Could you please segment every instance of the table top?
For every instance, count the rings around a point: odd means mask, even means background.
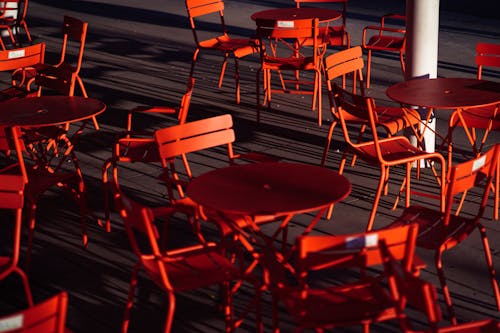
[[[402,104],[432,108],[453,109],[460,108],[482,106],[500,103],[500,83],[484,80],[461,78],[441,78],[429,79],[414,79],[398,83],[388,88],[386,92],[388,97]]]
[[[75,122],[88,119],[105,111],[107,105],[96,99],[77,96],[42,96],[40,97],[35,97],[15,99],[0,103],[0,125],[7,126],[38,127],[43,126],[64,124],[70,122]]]
[[[258,20],[289,21],[305,19],[311,19],[318,18],[320,22],[325,22],[332,21],[338,19],[342,16],[341,12],[336,10],[323,8],[319,8],[307,7],[298,8],[292,7],[294,8],[279,8],[260,11],[255,13],[251,15],[251,19],[255,21]]]
[[[317,166],[304,164],[277,162],[270,163],[257,163],[231,166],[214,170],[197,177],[190,182],[187,189],[188,196],[200,205],[223,212],[250,216],[269,215],[279,216],[294,213],[306,213],[325,208],[347,197],[351,190],[351,183],[343,176],[332,170]]]

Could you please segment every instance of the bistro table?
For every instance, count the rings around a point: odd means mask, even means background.
[[[73,96],[43,96],[39,97],[34,97],[15,99],[0,103],[0,126],[19,127],[26,129],[39,128],[49,126],[54,126],[76,122],[85,121],[100,114],[106,110],[106,105],[102,102],[96,99]],[[68,149],[73,149],[72,141],[67,139]],[[80,133],[84,125],[82,124],[75,135]],[[17,135],[17,131],[13,131],[13,135]],[[60,164],[64,163],[62,158]]]
[[[249,228],[242,228],[244,234],[247,229],[256,234],[258,239],[264,240],[264,246],[274,249],[272,244],[280,233],[285,232],[290,220],[297,214],[316,212],[312,220],[301,234],[307,234],[312,230],[321,217],[330,206],[348,196],[351,190],[351,184],[348,179],[334,171],[319,166],[295,163],[271,162],[269,163],[257,163],[238,165],[217,169],[201,175],[192,180],[187,187],[187,195],[203,208],[208,208],[220,213],[245,217]],[[279,224],[276,230],[271,236],[265,235],[256,221],[262,216],[272,216],[276,218],[274,223]],[[285,258],[293,252],[293,248],[287,254],[281,253]],[[282,244],[283,251],[286,244]]]
[[[492,105],[500,103],[500,83],[483,80],[464,78],[439,78],[431,79],[426,78],[422,79],[413,79],[398,83],[389,87],[386,91],[387,96],[403,105],[403,110],[407,107],[415,106],[427,108],[427,112],[424,123],[425,127],[417,138],[421,141],[423,137],[423,132],[428,125],[437,109],[460,110],[472,107],[478,107]],[[443,140],[443,145],[446,141],[451,149],[452,141],[449,133]],[[451,165],[451,156],[448,156],[448,164]]]
[[[281,24],[288,24],[284,22],[289,22],[297,20],[306,19],[312,19],[317,18],[321,22],[328,22],[336,20],[342,17],[342,13],[336,10],[324,8],[318,8],[308,7],[298,8],[292,7],[294,8],[278,8],[260,11],[255,13],[251,15],[251,19],[255,21],[259,20],[276,21],[278,25]]]

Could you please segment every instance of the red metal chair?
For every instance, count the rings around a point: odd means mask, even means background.
[[[459,109],[453,112],[450,118],[447,137],[444,141],[448,144],[448,165],[451,166],[453,154],[453,133],[457,127],[463,128],[471,148],[472,148],[472,156],[478,156],[484,149],[488,142],[490,132],[500,131],[500,104],[487,106],[470,108],[466,109]],[[493,67],[500,68],[500,44],[478,43],[476,46],[476,53],[475,62],[478,67],[477,78],[482,79],[483,67]],[[500,167],[497,171],[496,181],[494,193],[494,219],[498,221],[499,215],[499,190]],[[482,137],[479,137],[479,129],[483,130]]]
[[[329,25],[325,28],[320,27],[320,34],[323,39],[327,41],[329,46],[339,46],[345,48],[350,48],[350,36],[346,29],[347,7],[348,0],[294,0],[296,4],[297,8],[299,8],[305,4],[328,4],[340,7],[342,15],[340,24]],[[312,44],[312,40],[308,42]]]
[[[367,226],[367,231],[372,229],[381,195],[383,191],[387,194],[387,188],[390,168],[399,165],[405,166],[406,170],[405,178],[401,186],[399,194],[405,189],[405,207],[410,206],[410,196],[411,172],[413,163],[422,160],[431,161],[430,167],[437,181],[440,190],[441,206],[444,210],[444,201],[445,171],[446,165],[443,156],[438,152],[429,153],[411,144],[406,136],[394,136],[386,138],[379,138],[377,131],[379,124],[379,116],[376,112],[375,102],[373,98],[353,94],[335,85],[332,88],[337,115],[340,121],[347,148],[342,158],[339,168],[339,173],[343,173],[348,153],[352,153],[368,163],[380,167],[380,177]],[[373,137],[371,141],[358,142],[354,137],[353,130],[347,127],[357,123],[361,126],[367,125],[371,132]],[[439,164],[441,168],[439,175],[434,164]]]
[[[156,163],[160,164],[161,159],[158,150],[156,142],[153,136],[153,132],[144,132],[132,131],[132,118],[133,114],[142,112],[156,114],[177,114],[177,118],[180,124],[185,123],[188,115],[195,78],[190,78],[188,84],[187,91],[183,96],[179,108],[174,108],[161,106],[147,107],[138,107],[128,112],[127,123],[127,131],[118,135],[114,142],[112,156],[104,162],[102,169],[102,180],[104,188],[104,207],[105,215],[104,224],[107,231],[111,231],[110,216],[110,206],[108,193],[110,193],[108,176],[109,170],[111,167],[113,180],[118,183],[118,165],[122,163],[145,163],[147,164]]]
[[[369,332],[369,324],[400,318],[401,310],[404,306],[404,301],[395,290],[392,276],[385,270],[370,273],[370,269],[379,266],[383,267],[384,259],[379,247],[382,240],[396,261],[401,264],[402,269],[412,274],[418,274],[414,265],[415,242],[418,230],[416,225],[380,230],[370,232],[344,235],[313,236],[311,235],[299,237],[296,242],[297,254],[292,266],[288,263],[279,263],[274,256],[263,256],[263,266],[267,272],[273,297],[273,313],[275,332],[279,332],[278,318],[279,314],[278,306],[280,301],[292,317],[296,327],[294,332],[300,332],[307,329],[312,329],[320,333],[329,328],[345,326],[362,325],[365,332]],[[315,273],[320,282],[313,279]],[[347,269],[352,274],[345,274]]]
[[[28,237],[26,261],[26,267],[29,267],[33,237],[35,229],[37,203],[39,199],[45,192],[54,187],[60,188],[68,193],[78,206],[81,214],[82,244],[87,247],[88,239],[86,227],[86,222],[89,212],[87,204],[86,191],[81,170],[79,166],[78,161],[72,150],[66,158],[72,161],[73,169],[52,168],[48,166],[42,167],[23,153],[26,151],[19,128],[10,128],[0,127],[0,151],[4,153],[6,157],[5,163],[11,168],[18,171],[22,175],[26,185],[24,191],[25,206],[28,212],[27,216],[28,224]],[[6,158],[10,158],[9,162]]]
[[[193,55],[190,73],[190,77],[193,77],[195,65],[200,51],[216,51],[223,54],[224,57],[218,83],[219,88],[222,87],[223,80],[228,59],[230,55],[233,55],[235,63],[235,73],[236,103],[240,103],[239,61],[243,57],[258,52],[253,39],[247,38],[233,38],[229,36],[224,18],[224,2],[221,0],[185,0],[186,9],[189,17],[190,25],[196,45],[196,49]],[[215,33],[207,34],[209,33],[202,34],[196,26],[197,21],[214,16],[218,16],[220,23],[219,27]]]
[[[12,81],[9,87],[0,91],[0,101],[4,101],[13,98],[19,98],[36,96],[36,91],[30,91],[30,77],[29,73],[34,70],[34,66],[44,62],[45,48],[45,43],[40,43],[31,46],[15,48],[10,50],[0,51],[0,71],[7,71],[11,72]]]
[[[490,276],[494,295],[498,309],[500,310],[500,295],[485,227],[481,223],[481,219],[486,208],[488,200],[490,188],[500,155],[500,143],[496,145],[486,153],[475,159],[453,166],[448,173],[448,182],[446,186],[446,192],[443,196],[446,204],[444,212],[435,209],[414,205],[406,208],[400,217],[389,226],[399,226],[416,222],[419,226],[419,235],[416,246],[435,251],[435,264],[449,313],[453,323],[457,323],[449,290],[446,281],[442,258],[444,252],[456,246],[465,240],[476,228],[481,236],[486,262]],[[469,193],[473,193],[480,190],[481,199],[479,203],[472,198],[470,204],[478,206],[476,211],[468,212],[468,216],[454,214],[454,209],[460,210]]]
[[[33,306],[32,296],[27,276],[26,274],[18,265],[20,250],[22,219],[22,212],[24,200],[24,192],[25,183],[23,175],[12,170],[12,167],[6,167],[0,170],[0,209],[4,210],[8,210],[14,213],[14,220],[12,224],[12,230],[13,234],[11,239],[12,244],[1,248],[9,250],[6,253],[4,249],[0,255],[0,281],[14,273],[20,276],[24,289],[27,300],[29,306]],[[3,220],[2,223],[8,222]]]
[[[371,66],[371,61],[372,51],[376,51],[395,52],[399,54],[400,62],[403,74],[405,73],[405,61],[404,57],[405,53],[406,41],[405,16],[398,14],[387,14],[381,17],[380,25],[375,26],[373,25],[368,26],[363,29],[362,40],[362,48],[367,51],[367,53],[366,87],[370,88]],[[394,27],[392,22],[397,22],[400,27]]]
[[[187,118],[189,108],[191,101],[192,93],[194,88],[195,80],[193,77],[190,77],[188,81],[186,92],[183,96],[179,107],[157,106],[140,106],[133,109],[129,111],[127,121],[127,131],[132,131],[132,122],[133,114],[141,113],[152,114],[164,114],[177,115],[177,119],[180,124],[185,123]]]
[[[7,31],[9,35],[11,41],[14,46],[21,46],[20,38],[21,26],[24,30],[27,38],[30,43],[32,43],[32,39],[27,26],[26,19],[27,12],[28,6],[28,0],[5,0],[7,1],[2,1],[2,5],[0,5],[0,31]],[[0,45],[4,51],[5,47],[0,37]],[[16,16],[11,16],[12,12],[16,12]],[[15,36],[19,38],[17,42]]]
[[[167,333],[171,331],[175,310],[177,292],[190,291],[215,285],[223,285],[223,313],[225,318],[226,332],[231,332],[243,322],[245,316],[255,307],[257,331],[262,332],[262,324],[260,316],[260,287],[257,280],[247,275],[227,258],[228,252],[235,250],[236,243],[230,242],[230,249],[225,242],[215,243],[208,242],[164,251],[158,243],[160,235],[154,223],[155,212],[124,195],[116,183],[112,182],[112,188],[116,204],[120,212],[132,248],[138,259],[133,270],[122,329],[123,333],[127,332],[139,270],[143,269],[151,280],[161,289],[167,293],[168,299],[168,308],[164,332]],[[231,282],[243,280],[251,284],[255,291],[255,296],[242,311],[235,316],[231,298],[238,288],[232,287]],[[142,251],[136,234],[142,234],[146,237],[149,248]],[[176,209],[175,205],[169,208],[165,207],[162,212],[163,216],[169,216],[175,213]]]
[[[69,329],[65,328],[68,296],[66,292],[62,292],[22,311],[0,318],[0,332],[7,333],[72,333]]]
[[[272,93],[283,93],[312,95],[312,111],[317,110],[318,116],[318,126],[322,125],[322,85],[321,64],[325,44],[321,43],[318,24],[318,19],[302,19],[293,21],[293,27],[284,26],[279,24],[280,21],[257,19],[257,35],[259,39],[261,65],[257,73],[257,122],[260,122],[260,116],[261,108],[267,104],[270,109]],[[272,71],[278,72],[281,83],[281,89],[272,88]],[[264,100],[262,104],[260,94],[261,74],[263,78]],[[298,43],[309,40],[313,41],[312,47],[304,47]],[[298,76],[302,72],[312,72],[313,79]],[[287,71],[293,73],[293,77],[284,77],[283,73]],[[303,89],[304,85],[312,86],[312,89]]]
[[[342,77],[342,88],[346,89],[346,83],[344,79],[346,75],[352,75],[352,91],[354,95],[359,87],[362,96],[366,96],[362,71],[364,64],[362,56],[362,50],[360,46],[354,47],[339,51],[327,56],[324,60],[324,64],[327,88],[330,105],[330,110],[333,118],[327,136],[322,158],[321,165],[325,165],[334,130],[339,121],[336,110],[332,86],[335,80]],[[400,107],[392,107],[381,105],[376,105],[374,111],[377,113],[378,125],[386,131],[388,135],[392,135],[405,129],[412,127],[417,131],[419,130],[420,116],[416,110],[410,109],[406,112]],[[359,135],[358,142],[362,139],[366,126],[362,126]],[[359,124],[360,119],[345,119]],[[405,112],[413,113],[413,115],[409,115]]]

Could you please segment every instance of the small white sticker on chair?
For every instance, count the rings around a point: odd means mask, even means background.
[[[25,55],[25,51],[26,50],[23,49],[19,50],[9,51],[8,56],[9,59],[13,59],[26,56]]]
[[[356,249],[366,247],[373,247],[378,245],[378,234],[370,234],[372,235],[368,235],[359,237],[348,237],[346,240],[346,248],[352,249]]]
[[[294,26],[294,21],[277,21],[277,27],[282,28],[293,28]]]
[[[23,324],[24,314],[21,314],[13,316],[0,320],[0,332],[5,332],[21,328]]]
[[[476,159],[473,163],[472,170],[473,172],[481,168],[485,165],[486,160],[486,156],[483,156],[478,159]]]

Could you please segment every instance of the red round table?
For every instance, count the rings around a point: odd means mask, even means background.
[[[97,99],[80,97],[81,96],[43,96],[38,97],[15,99],[0,103],[0,125],[5,126],[36,127],[65,124],[66,123],[76,122],[89,119],[105,111],[106,105]]]
[[[351,184],[346,178],[334,171],[321,167],[312,165],[292,163],[274,162],[272,163],[256,163],[232,166],[211,171],[197,177],[190,182],[187,189],[188,196],[200,205],[225,213],[250,216],[267,215],[283,216],[291,214],[297,214],[326,209],[331,205],[347,197],[351,190]]]
[[[287,234],[287,227],[294,215],[304,213],[317,212],[302,233],[304,235],[310,232],[330,206],[348,196],[351,190],[351,184],[348,179],[334,171],[318,166],[294,163],[274,162],[270,163],[257,163],[231,166],[214,170],[197,177],[190,182],[187,188],[187,195],[203,208],[209,208],[226,216],[244,216],[247,224],[240,236],[243,244],[258,257],[259,255],[251,243],[255,244],[259,239],[265,241],[259,248],[273,251],[276,255],[286,261],[294,251],[294,246],[285,253]],[[266,235],[260,228],[260,224],[255,221],[260,216],[273,216],[270,220],[279,225],[271,235]],[[284,234],[281,251],[276,249],[273,244],[280,234]],[[258,236],[253,238],[253,242],[246,239],[249,231]],[[232,223],[236,230],[242,230],[238,223]],[[250,269],[254,268],[258,259],[256,259]]]
[[[483,80],[464,78],[438,78],[434,79],[415,79],[402,82],[393,85],[387,89],[386,93],[388,97],[402,104],[437,109],[453,109],[482,106],[494,104],[500,102],[500,83]]]
[[[251,15],[251,19],[255,21],[258,20],[285,21],[291,21],[305,19],[311,19],[318,18],[320,22],[327,22],[335,20],[341,18],[342,14],[340,11],[335,10],[331,9],[321,8],[304,7],[302,8],[279,8],[260,11],[255,13]]]

